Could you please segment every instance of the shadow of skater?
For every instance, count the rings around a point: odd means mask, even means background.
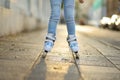
[[[46,66],[45,59],[41,58],[40,61],[33,70],[29,76],[27,80],[46,80],[46,74],[47,68],[46,70],[47,67]]]
[[[64,80],[83,80],[80,72],[78,72],[78,70],[74,64],[72,64],[69,68],[66,75],[64,76]]]

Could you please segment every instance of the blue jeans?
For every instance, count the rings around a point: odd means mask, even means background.
[[[59,22],[60,16],[61,4],[63,1],[64,7],[64,15],[67,26],[68,35],[75,35],[75,27],[74,14],[74,10],[75,4],[74,0],[50,0],[51,8],[51,14],[48,26],[48,33],[52,33],[52,34],[56,35],[56,31],[57,23]]]

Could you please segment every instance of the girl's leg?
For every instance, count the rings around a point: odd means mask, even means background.
[[[51,14],[48,26],[48,31],[44,45],[44,51],[47,52],[51,51],[52,48],[54,44],[54,42],[56,38],[55,39],[56,31],[57,24],[60,18],[60,11],[62,0],[50,0],[51,8]]]
[[[75,5],[74,0],[63,0],[64,4],[64,14],[67,26],[68,35],[75,35],[75,27],[74,14],[74,9]]]
[[[70,47],[73,52],[78,53],[79,48],[78,45],[77,40],[75,34],[75,26],[74,13],[74,9],[75,5],[74,0],[63,0],[64,2],[64,13],[67,26],[68,36],[68,38],[67,39]]]
[[[51,14],[48,26],[48,33],[52,33],[52,34],[56,35],[56,30],[57,24],[60,18],[60,12],[62,0],[50,0],[51,8]]]

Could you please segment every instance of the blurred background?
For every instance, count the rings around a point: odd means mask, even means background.
[[[36,29],[41,29],[47,27],[47,24],[49,20],[50,12],[50,5],[49,1],[51,0],[0,0],[0,36],[6,36],[4,35],[15,34],[24,31],[30,31]],[[120,15],[119,17],[120,11],[120,0],[85,0],[85,3],[83,4],[81,4],[76,0],[75,14],[76,24],[81,25],[90,25],[96,27],[108,29],[115,30],[119,31],[120,29]],[[63,24],[65,23],[64,18],[63,9],[63,5],[61,8],[61,16],[60,23]]]

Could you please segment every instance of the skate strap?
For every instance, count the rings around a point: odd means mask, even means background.
[[[53,43],[53,40],[46,39],[45,42],[49,42]]]
[[[69,37],[68,42],[75,41],[76,41],[76,37],[72,37],[74,38],[70,38]]]
[[[76,44],[78,42],[76,41],[71,41],[70,44]]]
[[[56,39],[56,38],[50,35],[47,35],[46,38],[46,40],[50,40],[55,41]]]

